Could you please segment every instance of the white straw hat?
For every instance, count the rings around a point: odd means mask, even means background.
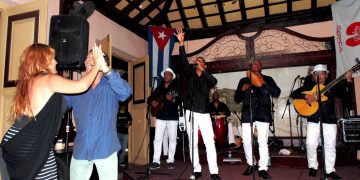
[[[315,66],[314,67],[312,74],[313,73],[322,71],[326,71],[328,74],[329,72],[327,69],[327,65],[323,64],[319,64]]]
[[[161,72],[161,76],[164,77],[164,72],[168,72],[172,73],[172,79],[175,79],[176,77],[176,76],[172,69],[171,68],[167,68]]]

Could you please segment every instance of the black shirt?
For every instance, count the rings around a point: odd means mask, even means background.
[[[116,127],[117,125],[117,132],[121,134],[128,134],[128,127],[132,120],[132,118],[131,114],[127,111],[126,111],[122,113],[119,111],[117,115],[117,122]]]
[[[219,101],[218,103],[218,107],[216,108],[213,102],[210,105],[210,115],[212,116],[221,115],[218,113],[222,112],[220,113],[224,113],[225,116],[230,116],[231,112],[230,111],[225,103]]]
[[[275,82],[270,76],[262,75],[263,79],[266,83],[260,87],[256,87],[252,86],[253,93],[251,97],[253,121],[268,122],[272,122],[271,107],[272,106],[271,101],[271,97],[277,97],[280,95],[281,91]],[[237,88],[235,92],[234,99],[237,103],[241,102],[243,103],[242,112],[241,123],[250,123],[250,90],[241,91],[243,84],[251,84],[249,77],[245,77],[240,80]]]
[[[179,46],[180,55],[181,55],[184,72],[188,82],[188,94],[189,95],[185,96],[184,103],[184,108],[188,110],[193,110],[194,112],[203,113],[209,113],[210,111],[210,107],[209,94],[210,88],[214,87],[217,83],[217,79],[210,74],[205,71],[203,71],[200,77],[196,74],[195,68],[189,64],[185,50],[184,46]]]
[[[161,100],[162,105],[159,108],[156,114],[156,118],[158,119],[165,120],[177,120],[179,119],[178,106],[181,101],[181,98],[179,90],[175,81],[173,81],[168,85],[167,89],[165,86],[163,82],[156,88],[150,96],[148,101],[149,103],[156,98],[162,97]],[[167,94],[171,94],[175,96],[175,99],[172,101],[167,100],[166,97]]]

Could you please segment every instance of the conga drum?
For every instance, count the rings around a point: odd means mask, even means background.
[[[222,148],[226,147],[227,143],[226,143],[228,131],[228,127],[226,121],[226,116],[222,115],[218,115],[216,116],[212,116],[213,120],[213,129],[215,137],[215,141],[216,147],[221,148]]]

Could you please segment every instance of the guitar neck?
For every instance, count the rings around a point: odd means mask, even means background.
[[[343,74],[334,80],[332,81],[322,89],[320,90],[320,94],[323,94],[324,93],[334,86],[339,82],[345,77],[346,73],[343,73]]]

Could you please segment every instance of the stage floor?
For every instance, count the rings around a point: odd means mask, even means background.
[[[147,170],[147,166],[129,166],[128,169],[119,174],[119,179],[152,179],[157,180],[184,179],[188,179],[191,175],[192,170],[190,162],[185,163],[182,161],[176,160],[174,170],[168,170],[166,166],[166,162],[162,160],[161,168],[151,172],[148,176],[146,176]],[[320,168],[316,177],[308,177],[308,169],[305,167],[301,168],[291,167],[278,167],[269,167],[268,173],[271,175],[273,180],[311,180],[320,179],[321,175]],[[233,164],[218,162],[219,169],[219,173],[220,177],[224,180],[236,180],[240,179],[245,180],[250,180],[254,178],[251,176],[243,176],[242,173],[247,167],[246,163],[241,163]],[[342,177],[346,180],[360,180],[360,168],[353,166],[341,166],[336,168],[337,174]],[[201,179],[207,180],[210,179],[210,175],[207,164],[203,164],[202,167],[202,175]],[[257,170],[255,174],[256,179],[259,179]]]
[[[307,162],[305,152],[302,153],[295,150],[288,156],[280,155],[275,152],[270,152],[271,158],[271,165],[268,171],[274,180],[311,180],[320,179],[321,175],[321,169],[317,172],[317,177],[309,177],[308,174]],[[161,168],[150,172],[147,169],[148,166],[130,165],[126,168],[120,168],[119,173],[119,179],[154,179],[158,180],[181,179],[189,179],[192,173],[192,167],[189,160],[183,161],[178,159],[184,159],[178,157],[175,163],[175,169],[171,170],[167,169],[166,160],[161,160]],[[253,179],[252,175],[243,177],[242,172],[246,169],[247,165],[243,152],[240,150],[232,153],[232,157],[239,158],[243,161],[240,163],[231,164],[223,161],[227,156],[228,152],[222,151],[218,153],[218,164],[220,177],[224,180],[236,180],[240,179],[247,180]],[[360,180],[360,168],[356,166],[337,162],[336,169],[337,174],[344,178],[346,180]],[[206,161],[206,155],[204,150],[200,154],[200,162],[202,166],[202,175],[201,179],[207,180],[210,179],[210,175]],[[257,170],[255,174],[256,179],[259,179]],[[336,158],[341,162],[342,156]]]

